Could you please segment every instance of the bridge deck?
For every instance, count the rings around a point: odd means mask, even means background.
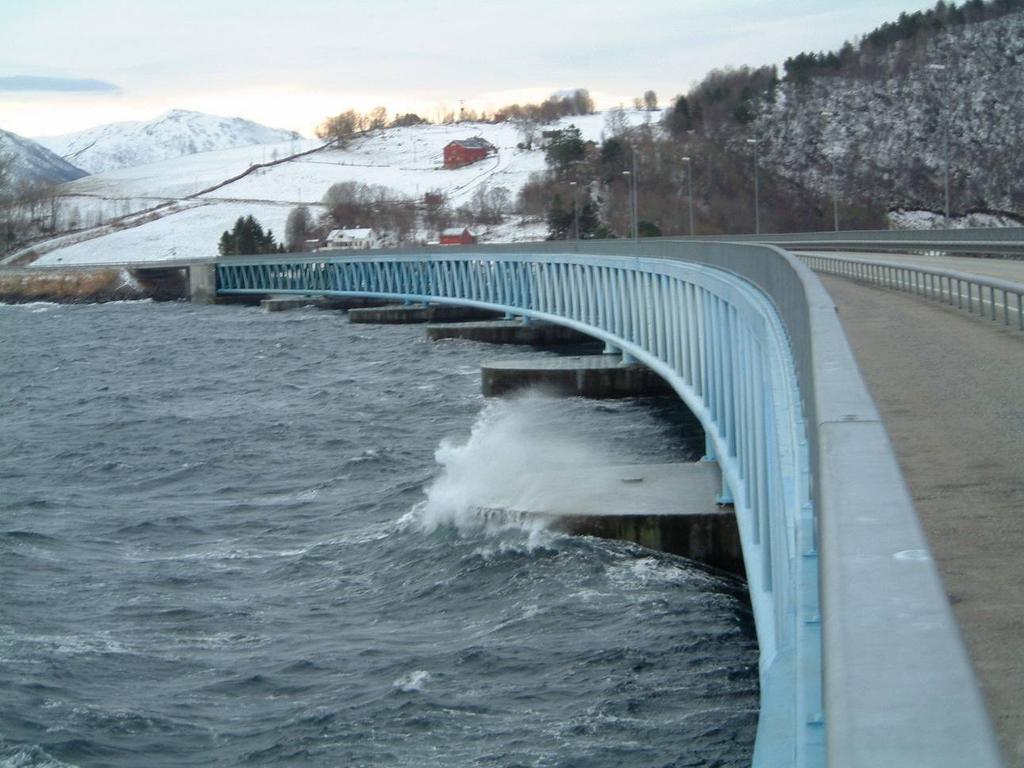
[[[964,635],[1009,766],[1024,767],[1024,555],[1024,339],[1021,334],[922,298],[896,294],[833,277],[821,277],[836,304],[859,363],[887,427]],[[1011,265],[1024,272],[1024,263],[967,259],[955,266],[941,259],[949,268],[980,273],[983,268]],[[913,257],[891,256],[901,262]],[[1004,273],[1002,279],[1021,279]]]

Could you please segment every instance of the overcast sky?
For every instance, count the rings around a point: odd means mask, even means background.
[[[697,82],[711,67],[775,64],[802,50],[831,50],[904,12],[930,7],[933,3],[908,0],[788,0],[782,3],[745,0],[590,0],[586,2],[536,0],[147,0],[4,0],[0,1],[0,127],[27,136],[65,133],[116,120],[148,120],[173,107],[247,118],[310,135],[321,118],[353,107],[365,111],[381,103],[391,111],[414,111],[432,118],[444,107],[493,108],[512,101],[541,100],[555,90],[588,87],[599,108],[624,103],[652,88],[663,103]]]

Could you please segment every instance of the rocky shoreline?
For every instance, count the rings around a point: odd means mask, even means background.
[[[148,299],[161,300],[179,300],[187,297],[187,277],[178,270],[168,270],[169,274],[162,274],[156,279],[140,276],[127,268],[74,269],[18,268],[0,269],[0,303],[15,304],[37,302],[72,303],[101,303],[105,302]]]

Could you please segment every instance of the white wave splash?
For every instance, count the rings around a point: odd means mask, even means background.
[[[489,402],[483,409],[465,442],[447,438],[442,441],[434,456],[443,471],[427,490],[425,499],[414,512],[427,532],[445,524],[459,527],[511,527],[533,531],[547,527],[545,512],[572,507],[572,489],[553,481],[561,473],[614,463],[582,435],[573,434],[562,410],[562,401],[534,393],[519,398]]]
[[[395,680],[392,685],[397,690],[408,693],[423,691],[422,690],[425,684],[432,678],[427,670],[416,670],[403,675]]]

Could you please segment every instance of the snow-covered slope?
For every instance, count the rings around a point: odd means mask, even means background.
[[[430,189],[440,189],[455,206],[477,185],[506,186],[514,197],[531,172],[545,168],[544,153],[537,146],[531,151],[518,150],[521,137],[512,124],[465,123],[449,125],[421,125],[375,131],[353,141],[346,149],[322,151],[260,170],[205,197],[298,203],[319,201],[332,183],[346,181],[383,185],[398,193],[418,197]],[[188,196],[235,176],[250,167],[314,148],[321,142],[305,139],[281,141],[169,159],[143,166],[122,168],[94,174],[65,188],[68,195],[87,195],[107,198],[144,197],[174,198]],[[454,171],[443,169],[443,147],[454,139],[482,136],[499,149],[498,156]],[[567,117],[543,128],[563,128],[571,124],[580,129],[583,140],[600,141],[605,131],[606,114],[599,113],[583,116]],[[629,124],[659,121],[662,113],[630,110],[624,114]]]
[[[377,185],[391,189],[395,196],[420,200],[427,191],[440,190],[453,208],[468,203],[480,187],[505,187],[512,201],[532,173],[546,168],[544,151],[538,147],[528,150],[517,148],[522,139],[513,124],[463,123],[450,125],[422,125],[374,131],[356,139],[344,150],[326,149],[286,160],[292,148],[298,153],[315,148],[318,143],[310,140],[223,150],[96,174],[67,185],[64,190],[81,220],[92,221],[98,211],[119,210],[130,201],[146,199],[163,202],[189,197],[188,207],[132,227],[48,249],[36,247],[43,254],[36,265],[154,260],[214,256],[220,233],[231,227],[238,216],[251,214],[280,236],[289,210],[299,203],[317,204],[332,184],[345,181]],[[498,148],[497,154],[461,169],[443,169],[443,147],[454,139],[481,136]],[[547,225],[515,220],[492,228],[483,238],[491,243],[544,238]],[[606,114],[567,117],[543,128],[553,129],[575,124],[584,140],[600,141],[606,130]],[[629,124],[657,123],[661,113],[629,110],[623,115]],[[257,167],[241,179],[196,197],[196,192],[236,176],[251,167],[279,159],[285,160],[267,167]],[[324,209],[314,205],[314,216]]]
[[[252,145],[299,140],[300,136],[296,132],[271,128],[240,118],[230,118],[183,110],[172,110],[151,121],[113,123],[62,136],[38,137],[36,141],[72,163],[92,173],[143,165],[192,154]]]
[[[0,153],[10,158],[9,174],[12,185],[16,187],[26,183],[39,182],[50,182],[61,183],[80,178],[87,175],[85,171],[68,163],[49,150],[35,142],[7,131],[0,130]]]

